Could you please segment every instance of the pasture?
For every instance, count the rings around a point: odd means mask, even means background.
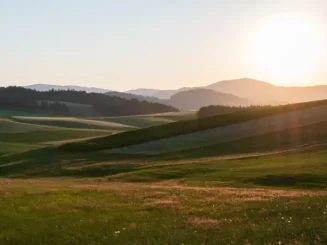
[[[20,179],[10,180],[0,178],[1,198],[0,206],[1,228],[0,244],[24,244],[28,245],[41,244],[140,244],[260,244],[326,244],[327,238],[326,228],[327,210],[327,203],[326,192],[316,191],[260,189],[254,188],[249,189],[220,187],[211,188],[205,187],[189,187],[173,182],[163,182],[154,184],[132,183],[101,183],[89,180],[41,179],[24,180]]]
[[[133,126],[139,128],[143,128],[155,126],[168,123],[179,121],[181,120],[194,119],[196,116],[195,112],[171,112],[169,113],[162,113],[147,115],[124,116],[122,117],[108,117],[96,118],[99,120],[118,123]]]
[[[315,244],[322,245],[327,244],[327,130],[323,103],[290,107],[270,108],[251,111],[198,120],[192,119],[141,129],[134,128],[122,134],[122,126],[105,130],[64,127],[47,123],[68,120],[88,122],[111,123],[136,127],[135,122],[141,127],[145,126],[144,121],[160,116],[121,118],[108,122],[103,121],[112,119],[89,118],[85,119],[46,118],[41,122],[34,118],[3,119],[0,123],[7,130],[0,132],[0,244],[54,244],[195,244],[255,244],[262,245],[281,244],[298,245]],[[141,135],[148,145],[143,149],[132,150],[139,144]],[[67,151],[66,147],[72,145],[75,149]],[[152,147],[160,142],[162,148]],[[101,144],[105,146],[103,151],[98,148]],[[175,140],[170,142],[164,144],[164,140]],[[84,151],[90,147],[93,151]],[[72,140],[74,144],[65,143]]]

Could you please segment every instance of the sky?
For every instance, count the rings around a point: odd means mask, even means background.
[[[248,77],[284,86],[306,86],[320,84],[327,84],[327,0],[160,0],[23,0],[0,0],[0,86],[19,85],[28,85],[38,83],[100,87],[120,91],[138,88],[174,89],[182,87],[202,86],[222,80]]]

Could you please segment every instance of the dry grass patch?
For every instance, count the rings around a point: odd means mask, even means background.
[[[179,203],[179,202],[169,199],[165,200],[155,200],[148,203],[145,203],[143,206],[146,208],[152,208],[169,207],[177,207]]]
[[[50,121],[57,122],[55,121],[71,122],[80,123],[88,125],[104,126],[105,127],[120,128],[125,127],[131,128],[135,128],[135,127],[118,123],[102,121],[86,119],[69,117],[31,117],[15,116],[17,117],[12,117],[19,120],[23,120],[28,122],[43,121]]]
[[[218,227],[217,226],[222,223],[227,223],[232,222],[237,220],[227,219],[219,219],[221,220],[207,218],[193,217],[188,220],[188,223],[195,227],[200,228],[206,229]]]

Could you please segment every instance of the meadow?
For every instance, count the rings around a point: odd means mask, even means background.
[[[269,112],[247,111],[248,118],[240,118],[245,115],[234,114],[197,120],[189,118],[189,114],[168,121],[181,121],[149,127],[143,122],[157,117],[163,124],[169,115],[160,115],[114,118],[82,118],[73,120],[103,121],[144,128],[125,131],[124,129],[114,130],[87,129],[50,125],[46,121],[56,122],[56,118],[44,119],[45,124],[35,123],[30,119],[22,122],[12,118],[1,119],[0,145],[0,244],[83,244],[234,244],[256,244],[260,245],[283,244],[297,245],[316,244],[320,245],[327,244],[327,121],[324,117],[317,108],[325,108],[322,102],[294,106],[266,108]],[[208,145],[203,145],[182,136],[187,134],[181,132],[177,135],[168,129],[176,125],[185,125],[189,122],[194,125],[182,132],[196,131],[201,134],[200,126],[194,127],[199,121],[202,129],[224,128],[252,121],[261,126],[266,118],[280,115],[284,120],[275,120],[275,127],[260,128],[260,134],[245,133],[228,141],[207,140]],[[162,138],[165,133],[180,142],[184,141],[185,147],[159,152],[149,147],[141,152],[120,148],[84,152],[84,147],[76,151],[66,150],[66,141],[74,141],[74,147],[87,145],[91,142],[102,143],[106,146],[125,143],[128,135],[131,147],[139,140],[132,137],[151,132],[159,132],[158,129],[168,131],[160,131]],[[294,120],[294,112],[308,109],[312,112],[295,115],[311,115]],[[143,136],[151,141],[159,136],[151,134]]]

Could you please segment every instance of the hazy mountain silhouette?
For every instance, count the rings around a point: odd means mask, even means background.
[[[289,103],[302,102],[316,100],[327,99],[327,85],[300,87],[290,87],[276,86],[266,82],[248,78],[241,78],[243,79],[227,80],[214,83],[200,88],[210,89],[215,91],[237,96],[241,98],[247,99],[253,103],[251,104],[258,105],[270,104],[272,105]],[[182,88],[175,90],[158,90],[152,89],[148,90],[146,89],[134,90],[130,93],[134,91],[142,95],[142,92],[145,91],[152,96],[160,98],[167,98],[181,91],[185,91],[196,88]],[[190,104],[192,99],[196,98],[190,98]]]
[[[243,98],[247,98],[254,101],[256,103],[270,103],[277,98],[269,98],[270,94],[277,88],[273,85],[265,82],[247,78],[242,79],[230,80],[226,80],[211,84],[205,87],[206,88],[221,92],[235,95]],[[283,101],[278,101],[281,102]]]
[[[289,87],[275,86],[271,84],[265,82],[247,78],[242,78],[244,79],[228,80],[219,82],[211,84],[205,87],[212,89],[216,91],[233,94],[240,97],[247,98],[257,104],[278,104],[287,103],[302,102],[316,100],[327,99],[327,86],[319,86],[297,87]]]
[[[190,89],[175,93],[170,99],[161,99],[154,97],[138,95],[126,93],[111,91],[113,92],[104,93],[107,95],[120,97],[126,99],[136,99],[140,101],[146,101],[154,103],[159,103],[169,105],[182,110],[197,110],[204,106],[213,105],[237,106],[242,105],[248,105],[250,104],[249,100],[240,98],[236,96],[207,89],[199,88],[194,89]]]
[[[316,100],[327,99],[327,86],[289,87],[275,86],[269,83],[249,78],[241,78],[243,79],[227,80],[214,83],[206,86],[194,88],[184,87],[179,89],[173,90],[147,89],[145,88],[130,90],[124,93],[120,92],[110,91],[106,89],[75,86],[65,86],[41,84],[30,85],[26,87],[41,91],[48,91],[52,89],[57,90],[71,90],[91,92],[104,93],[111,96],[115,96],[127,99],[136,99],[140,101],[146,101],[154,103],[159,103],[173,106],[182,109],[189,109],[194,110],[203,106],[211,104],[214,105],[231,105],[229,98],[220,94],[215,94],[211,91],[200,90],[197,92],[184,93],[180,94],[178,93],[192,90],[203,89],[211,90],[225,94],[233,95],[244,101],[235,104],[240,104],[242,105],[250,102],[254,105],[258,105],[271,104],[271,105],[309,101]],[[188,102],[190,106],[186,106]]]
[[[70,85],[65,86],[59,85],[41,84],[35,84],[33,85],[25,86],[25,88],[33,89],[37,91],[41,91],[60,90],[67,90],[84,91],[90,93],[105,93],[111,91],[107,89],[106,89],[91,87],[86,87]]]
[[[137,95],[155,97],[161,99],[170,99],[171,96],[179,92],[188,90],[193,88],[184,87],[176,90],[169,90],[151,89],[145,89],[143,88],[131,90],[126,91],[126,93]]]
[[[229,94],[218,92],[208,89],[200,88],[195,89],[191,89],[186,91],[179,92],[173,95],[169,101],[170,105],[174,105],[173,106],[183,110],[197,110],[205,106],[214,105],[237,106],[246,106],[251,104],[250,100],[245,99]]]

